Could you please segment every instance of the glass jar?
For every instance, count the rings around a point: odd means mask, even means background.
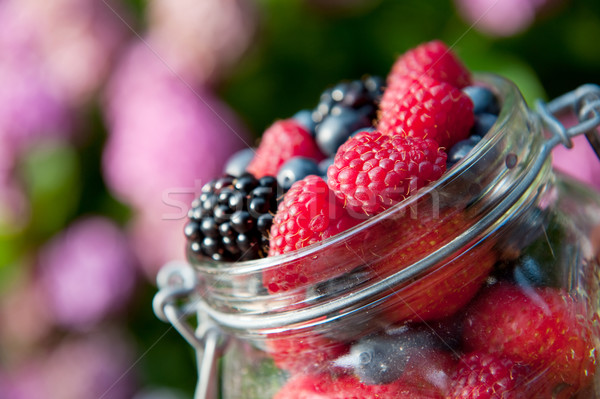
[[[600,122],[600,87],[587,85],[546,105],[540,102],[536,113],[529,109],[514,84],[498,76],[482,74],[476,80],[494,91],[502,107],[496,123],[477,146],[439,180],[391,208],[330,239],[285,255],[238,263],[206,261],[166,265],[160,273],[154,305],[158,317],[171,322],[199,353],[199,379],[196,398],[255,399],[312,398],[428,398],[479,397],[475,392],[495,392],[497,398],[600,398],[600,372],[596,363],[600,337],[599,324],[600,194],[552,170],[549,153],[559,142],[569,146],[570,137],[583,132],[598,149],[597,127]],[[297,277],[291,289],[278,291],[268,283],[283,268]],[[553,116],[570,108],[579,112],[581,123],[568,131]],[[473,396],[459,396],[469,389]]]

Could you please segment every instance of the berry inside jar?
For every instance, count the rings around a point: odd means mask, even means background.
[[[597,315],[580,293],[566,287],[553,250],[566,238],[560,229],[553,229],[555,216],[541,206],[518,202],[513,207],[526,208],[525,217],[505,225],[500,223],[488,237],[468,240],[455,247],[456,238],[473,229],[472,208],[481,184],[473,184],[458,192],[446,191],[443,195],[452,197],[452,206],[439,206],[450,201],[430,191],[427,212],[388,213],[399,204],[408,204],[468,160],[489,137],[488,133],[496,127],[504,105],[502,97],[491,86],[477,82],[456,54],[440,41],[432,41],[408,50],[397,59],[387,77],[368,76],[339,83],[324,90],[313,109],[301,110],[290,118],[278,120],[265,130],[258,148],[236,153],[227,163],[223,175],[206,184],[191,208],[185,231],[191,263],[232,264],[266,258],[275,260],[260,273],[260,297],[274,309],[283,298],[294,297],[294,310],[300,313],[313,302],[357,294],[368,281],[386,285],[393,274],[416,267],[431,258],[432,270],[420,271],[400,286],[391,285],[371,299],[381,307],[365,319],[357,311],[328,314],[306,325],[298,324],[288,331],[270,332],[258,347],[280,377],[269,395],[272,399],[332,398],[583,398],[593,388],[596,368]],[[323,255],[317,252],[310,262],[292,258],[279,264],[275,261],[305,248],[315,248],[344,236],[344,244]],[[508,189],[497,183],[494,190],[483,190],[482,196],[500,202]],[[513,152],[503,158],[502,167],[512,174],[519,158]],[[452,255],[442,261],[433,259],[437,250],[452,247]],[[500,156],[491,150],[483,156],[492,166]],[[366,230],[359,227],[374,220],[379,222]],[[510,239],[496,239],[502,233]]]

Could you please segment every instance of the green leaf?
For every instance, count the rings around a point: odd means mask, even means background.
[[[44,240],[57,231],[64,227],[74,213],[80,197],[80,172],[78,158],[75,149],[66,143],[48,142],[37,146],[27,153],[19,166],[19,170],[23,184],[31,205],[31,219],[28,233],[36,240]]]

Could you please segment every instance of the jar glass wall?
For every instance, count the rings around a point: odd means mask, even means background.
[[[288,254],[240,263],[199,262],[190,256],[198,281],[194,294],[198,301],[198,311],[231,338],[224,352],[219,379],[224,398],[345,398],[354,396],[362,398],[433,398],[458,397],[461,381],[476,372],[489,374],[479,389],[515,393],[515,397],[534,398],[565,397],[600,398],[596,364],[598,337],[600,225],[600,194],[551,171],[548,142],[538,115],[530,110],[513,84],[493,75],[479,75],[477,81],[493,90],[502,104],[498,120],[474,150],[433,184],[386,211],[337,236]],[[271,284],[283,270],[295,279],[286,286]]]

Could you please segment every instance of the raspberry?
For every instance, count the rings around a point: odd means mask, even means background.
[[[449,388],[450,380],[454,374],[457,365],[456,358],[449,352],[440,349],[428,348],[423,348],[423,350],[411,357],[408,363],[404,374],[399,381],[419,388],[423,391],[430,392],[432,395],[436,393],[445,398]]]
[[[299,374],[289,379],[286,383],[273,398],[274,399],[360,399],[443,399],[441,395],[406,384],[397,382],[383,385],[367,385],[362,383],[356,378],[352,376],[344,375],[336,377],[329,374],[305,375]]]
[[[311,175],[293,184],[279,205],[271,229],[269,256],[279,255],[299,249],[333,236],[357,224],[359,220],[351,217],[341,206],[323,179],[317,176]],[[263,283],[271,293],[294,288],[301,285],[315,283],[323,279],[326,270],[319,270],[322,264],[318,262],[295,262],[270,268],[263,272]]]
[[[471,83],[471,74],[458,57],[441,41],[436,40],[428,42],[406,52],[396,60],[387,78],[388,86],[394,85],[397,80],[411,74],[418,76],[426,75],[440,81],[445,82],[459,89],[463,88]]]
[[[268,175],[276,176],[281,165],[286,161],[295,156],[301,156],[314,159],[317,161],[324,159],[324,155],[320,151],[307,129],[294,119],[287,119],[277,121],[264,132],[262,139],[254,157],[248,166],[246,170],[258,178]]]
[[[327,338],[323,336],[314,334],[307,337],[299,337],[282,334],[267,340],[267,351],[274,361],[275,365],[281,369],[294,373],[305,372],[314,372],[321,368],[326,368],[330,366],[328,362],[346,354],[348,350],[348,345],[344,343]]]
[[[449,316],[457,312],[473,298],[488,276],[497,258],[496,254],[487,246],[480,245],[470,249],[424,276],[399,290],[391,297],[385,315],[390,320],[396,322],[410,320],[417,322],[425,320],[438,320]],[[398,224],[397,229],[404,233],[398,238],[397,253],[393,256],[389,256],[383,263],[376,266],[381,274],[405,268],[445,245],[455,236],[457,231],[462,231],[467,227],[464,217],[461,213],[451,210],[437,215],[422,215],[417,219],[406,217]]]
[[[363,132],[350,139],[340,147],[335,157],[334,163],[328,168],[328,184],[345,206],[354,212],[369,216],[379,213],[408,197],[414,191],[438,179],[446,170],[446,153],[439,149],[436,141],[412,137],[388,136],[376,131],[374,132]]]
[[[473,104],[470,98],[460,90],[447,83],[439,81],[427,76],[422,76],[418,78],[410,77],[400,78],[396,83],[385,91],[380,106],[380,117],[376,128],[386,134],[426,138],[436,140],[440,146],[447,149],[457,142],[466,139],[474,123]]]
[[[528,385],[527,378],[529,372],[528,368],[508,358],[484,352],[474,352],[462,357],[459,362],[459,367],[452,381],[448,399],[527,399],[531,397],[529,391],[532,387]]]
[[[464,325],[464,345],[473,350],[484,350],[505,355],[528,364],[541,373],[548,373],[543,378],[554,378],[556,385],[569,385],[572,390],[576,391],[590,384],[594,373],[595,365],[594,348],[591,337],[591,324],[584,315],[583,306],[561,289],[548,287],[529,287],[522,289],[515,285],[502,283],[489,290],[476,301],[469,310]]]

